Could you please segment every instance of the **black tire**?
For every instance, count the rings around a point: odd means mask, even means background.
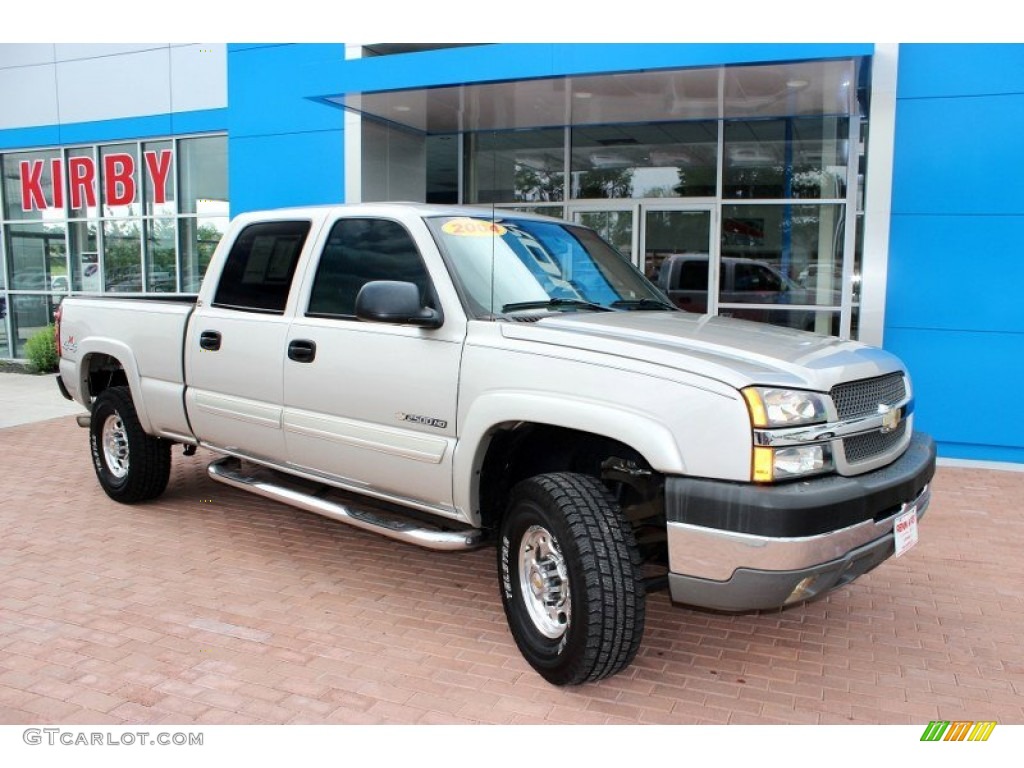
[[[640,576],[640,560],[631,527],[605,487],[594,477],[570,473],[553,473],[528,478],[514,487],[500,529],[498,564],[503,605],[513,637],[523,656],[540,675],[554,685],[575,685],[608,677],[627,667],[636,656],[644,630],[645,589]]]
[[[169,479],[171,463],[170,442],[148,435],[142,428],[128,388],[123,385],[103,390],[93,404],[90,423],[90,447],[95,471],[101,487],[110,498],[122,503],[130,504],[157,498],[165,489]]]

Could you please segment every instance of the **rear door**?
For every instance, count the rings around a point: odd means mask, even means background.
[[[432,329],[378,322],[362,322],[355,317],[355,299],[361,287],[372,280],[392,280],[415,283],[425,305],[441,308],[426,266],[406,223],[384,217],[362,216],[339,219],[332,224],[286,339],[290,357],[285,361],[283,427],[291,464],[350,488],[454,516],[452,505],[451,462],[455,441],[459,368],[466,327],[464,317],[446,316],[442,327]]]
[[[186,349],[186,404],[193,431],[204,444],[264,461],[283,462],[287,457],[281,422],[283,390],[282,371],[289,320],[287,305],[300,256],[312,237],[313,222],[307,218],[251,223],[238,234],[225,261],[211,304],[197,306],[190,323]]]

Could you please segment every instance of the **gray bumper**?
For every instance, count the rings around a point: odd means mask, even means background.
[[[666,487],[670,591],[673,601],[719,610],[738,611],[777,608],[787,604],[816,597],[869,571],[894,554],[894,522],[899,515],[914,510],[920,520],[930,501],[929,483],[934,473],[935,449],[932,439],[918,434],[900,460],[881,470],[853,478],[827,477],[786,486],[766,487],[673,477]]]

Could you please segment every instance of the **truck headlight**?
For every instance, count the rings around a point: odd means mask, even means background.
[[[822,395],[813,392],[763,387],[749,387],[741,391],[747,403],[753,427],[762,428],[786,427],[825,422],[826,417],[825,401]]]
[[[756,482],[773,482],[818,474],[832,469],[831,452],[827,444],[816,444],[812,445],[784,447],[780,448],[754,447],[752,479]]]

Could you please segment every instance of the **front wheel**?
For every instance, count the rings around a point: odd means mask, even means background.
[[[552,473],[523,480],[513,490],[501,526],[498,554],[503,604],[510,629],[523,656],[539,674],[554,685],[574,685],[611,676],[629,665],[637,653],[644,629],[645,590],[639,574],[639,557],[631,528],[605,487],[596,478],[572,473]]]
[[[95,471],[101,487],[110,498],[122,503],[134,503],[155,498],[164,492],[169,479],[171,460],[171,443],[148,435],[141,426],[128,388],[123,386],[109,387],[98,395],[93,405],[90,422],[90,446]]]

